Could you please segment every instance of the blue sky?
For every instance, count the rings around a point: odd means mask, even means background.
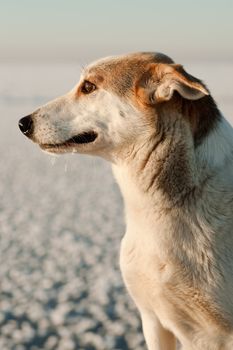
[[[102,56],[133,51],[160,51],[166,53],[175,58],[185,57],[191,59],[217,59],[233,60],[233,0],[125,0],[5,0],[0,0],[0,60],[21,60],[25,61],[42,60],[64,61],[69,60],[91,59]]]

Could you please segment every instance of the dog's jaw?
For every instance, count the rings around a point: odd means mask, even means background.
[[[90,144],[94,143],[98,137],[97,133],[93,131],[88,131],[90,132],[84,132],[73,137],[62,143],[54,143],[56,144],[51,143],[43,144],[39,144],[42,150],[46,151],[50,153],[60,153],[58,154],[67,153],[73,153],[78,152],[80,147],[83,148],[87,145]]]

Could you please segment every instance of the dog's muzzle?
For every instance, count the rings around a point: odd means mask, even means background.
[[[33,121],[30,115],[27,116],[20,119],[18,124],[21,131],[25,136],[30,137],[32,136],[33,132]]]

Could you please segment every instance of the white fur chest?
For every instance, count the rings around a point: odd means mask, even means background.
[[[146,224],[142,227],[140,220],[135,217],[135,221],[127,222],[127,231],[121,243],[120,262],[121,271],[128,290],[139,309],[143,309],[156,310],[156,313],[163,313],[162,309],[161,311],[162,299],[164,299],[164,289],[167,283],[170,279],[172,275],[172,268],[164,250],[157,243],[156,236],[157,232],[153,230],[153,236]]]
[[[164,286],[173,274],[172,268],[169,262],[168,255],[168,251],[163,236],[165,224],[159,213],[152,212],[152,205],[148,199],[144,197],[136,187],[134,183],[128,180],[127,170],[123,169],[114,169],[114,173],[119,184],[125,200],[126,220],[127,228],[125,236],[122,240],[120,256],[120,265],[123,278],[128,290],[139,309],[146,308],[158,312],[161,304],[161,298],[163,298],[163,290]]]

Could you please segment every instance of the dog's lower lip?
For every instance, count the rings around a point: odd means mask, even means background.
[[[93,131],[89,131],[91,132],[85,132],[81,134],[79,134],[71,138],[64,143],[75,143],[79,144],[86,143],[90,143],[94,141],[97,137],[97,133]]]
[[[94,142],[97,137],[98,136],[96,132],[92,131],[88,132],[86,132],[76,135],[62,143],[46,144],[40,145],[44,148],[51,148],[55,147],[57,148],[62,147],[66,147],[73,146],[76,144],[86,144]]]

